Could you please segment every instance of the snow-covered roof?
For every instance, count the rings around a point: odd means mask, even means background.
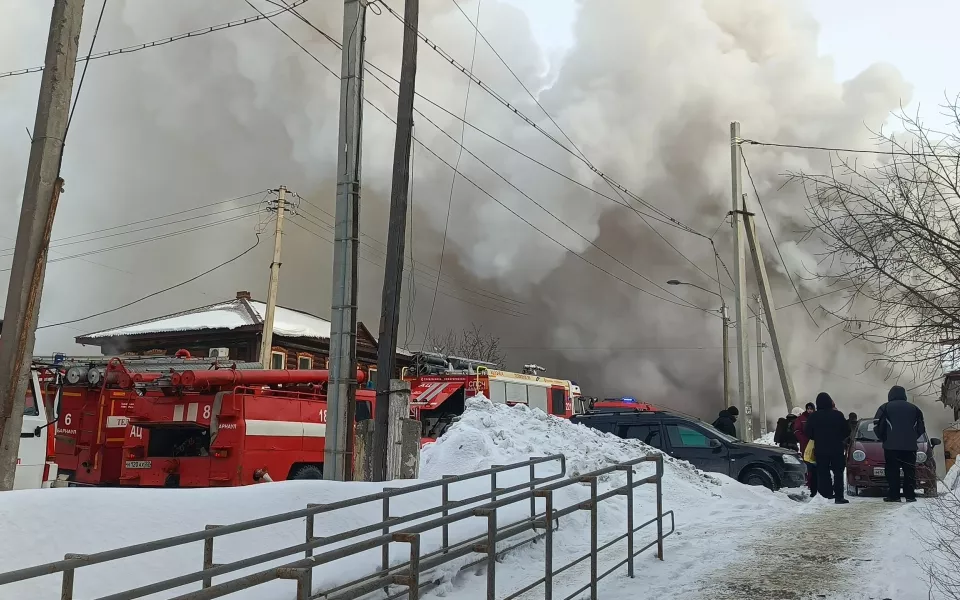
[[[148,334],[223,329],[231,330],[251,326],[259,326],[263,324],[266,307],[265,303],[245,298],[239,298],[234,300],[206,306],[112,329],[87,334],[79,337],[89,339],[97,339]],[[307,313],[277,306],[274,321],[274,334],[279,336],[330,339],[330,322]]]

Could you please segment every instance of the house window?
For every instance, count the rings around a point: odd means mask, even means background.
[[[370,367],[368,370],[368,376],[367,389],[375,389],[377,384],[377,369],[374,367]]]
[[[282,352],[277,352],[275,351],[271,353],[271,369],[286,369],[286,354]]]
[[[309,370],[313,368],[313,360],[312,356],[308,355],[304,355],[300,354],[302,355],[298,355],[298,369],[303,370]]]

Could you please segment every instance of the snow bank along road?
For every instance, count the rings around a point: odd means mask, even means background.
[[[636,578],[626,578],[626,567],[600,582],[600,598],[613,600],[710,598],[752,600],[813,598],[922,600],[928,597],[921,566],[924,548],[914,532],[924,532],[923,500],[915,505],[885,505],[878,499],[855,499],[846,507],[819,500],[796,502],[784,494],[744,486],[724,476],[703,473],[684,462],[665,459],[664,509],[676,511],[677,533],[665,543],[665,561],[656,560],[653,549],[636,558]],[[0,570],[6,571],[62,558],[65,553],[89,553],[200,529],[207,524],[226,524],[379,491],[375,483],[279,482],[246,488],[186,490],[62,489],[0,493]],[[473,401],[461,421],[423,453],[422,478],[433,479],[556,453],[566,454],[569,477],[657,451],[634,440],[624,440],[527,409]],[[75,599],[86,600],[199,569],[203,546],[195,544],[77,570]],[[228,536],[215,542],[215,562],[226,562],[301,543],[304,532],[303,520]],[[543,544],[530,544],[508,554],[497,568],[497,596],[504,597],[543,575]],[[563,519],[554,537],[557,567],[590,548],[586,512]],[[314,584],[318,591],[377,569],[379,550],[315,569]],[[441,584],[425,597],[485,598],[485,577],[451,568],[437,574]],[[380,505],[356,506],[316,520],[317,535],[328,535],[380,521]],[[49,576],[0,587],[0,600],[59,598],[60,576]],[[625,531],[625,498],[617,497],[602,503],[599,515],[600,543]],[[439,489],[396,498],[391,507],[400,515],[439,503]],[[273,582],[229,597],[288,600],[293,596],[291,582]],[[554,597],[562,598],[588,581],[586,563],[555,578]],[[642,486],[634,498],[637,523],[652,517],[655,505],[654,486]],[[489,481],[482,479],[453,486],[451,497],[464,497],[488,490]],[[588,497],[588,489],[574,486],[554,498],[559,509]],[[601,554],[601,572],[625,558],[625,548],[615,546]],[[453,539],[479,534],[484,526],[480,519],[451,530]],[[440,534],[424,537],[422,553],[438,547]],[[599,484],[607,489],[626,476],[613,473]],[[653,539],[654,530],[643,530],[638,547]],[[401,562],[407,549],[398,547],[393,560]],[[542,587],[527,594],[524,598],[542,598]],[[654,466],[648,463],[637,474],[645,477]],[[196,586],[177,589],[176,594],[193,590]],[[507,507],[502,520],[513,518]],[[173,591],[155,597],[171,598]]]

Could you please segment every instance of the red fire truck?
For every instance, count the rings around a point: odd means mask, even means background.
[[[198,487],[233,486],[288,479],[320,479],[322,475],[327,409],[325,390],[328,374],[326,370],[252,370],[220,369],[203,371],[187,370],[162,376],[133,400],[123,446],[123,460],[120,469],[120,484],[129,486]],[[373,391],[357,390],[356,421],[371,419],[375,395]],[[358,372],[358,382],[364,381],[364,373]]]
[[[148,389],[166,372],[188,369],[217,369],[227,367],[237,369],[262,368],[259,363],[224,363],[212,358],[191,358],[187,351],[179,351],[175,356],[157,357],[94,358],[82,360],[66,360],[54,366],[47,365],[58,373],[59,402],[56,408],[57,419],[54,448],[55,460],[59,468],[59,479],[73,485],[119,485],[125,433],[134,401],[147,393]]]
[[[482,394],[493,402],[511,405],[522,404],[541,409],[548,414],[567,418],[584,411],[579,400],[579,388],[571,381],[545,377],[531,373],[514,373],[496,369],[489,363],[431,353],[419,353],[414,356],[415,375],[407,378],[411,383],[411,410],[413,417],[423,423],[423,443],[434,441],[464,412],[466,399]]]

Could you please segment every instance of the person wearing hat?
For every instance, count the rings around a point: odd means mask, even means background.
[[[736,439],[739,439],[737,435],[735,423],[739,414],[739,411],[736,406],[731,406],[720,411],[717,419],[713,422],[713,426],[719,431]]]
[[[818,489],[822,496],[833,500],[837,504],[848,504],[849,500],[843,497],[845,486],[843,475],[845,467],[844,444],[850,433],[850,424],[842,413],[836,409],[835,403],[828,393],[822,391],[816,398],[816,412],[808,417],[805,427],[805,433],[814,445],[813,452],[815,456]]]
[[[799,451],[799,444],[796,435],[796,422],[802,411],[798,406],[785,416],[778,419],[775,431],[774,442],[777,446],[795,451]]]

